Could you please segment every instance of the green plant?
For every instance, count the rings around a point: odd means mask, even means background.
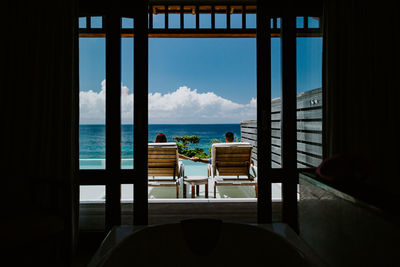
[[[176,137],[172,137],[173,139],[177,141],[178,152],[183,155],[190,157],[206,158],[208,157],[207,153],[204,152],[203,149],[195,148],[189,148],[189,144],[199,143],[200,139],[198,136],[178,136]]]
[[[178,142],[179,142],[186,148],[188,147],[189,143],[198,143],[200,141],[200,137],[196,136],[178,136],[174,137],[171,137]]]

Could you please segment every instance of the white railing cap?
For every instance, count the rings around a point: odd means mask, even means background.
[[[231,142],[227,143],[216,143],[212,144],[212,147],[251,147],[253,146],[249,143],[245,142]]]
[[[174,142],[167,142],[165,143],[149,143],[148,146],[150,147],[169,148],[176,148],[177,146],[178,145]]]

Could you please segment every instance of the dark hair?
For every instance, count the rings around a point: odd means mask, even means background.
[[[164,133],[160,133],[156,136],[155,141],[155,143],[160,143],[167,142],[167,139]]]
[[[233,142],[234,140],[234,134],[232,132],[228,132],[225,134],[225,138],[230,142]]]

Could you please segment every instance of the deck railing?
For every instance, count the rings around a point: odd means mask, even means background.
[[[318,166],[322,160],[322,89],[318,88],[297,95],[297,164],[298,168],[306,168]],[[272,159],[272,168],[281,168],[281,99],[272,99],[271,106],[271,119],[272,137],[271,141]],[[252,158],[257,165],[257,120],[246,120],[241,122],[241,137],[242,142],[250,142],[253,146],[253,153]]]

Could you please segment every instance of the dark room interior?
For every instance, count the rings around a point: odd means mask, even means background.
[[[135,196],[133,218],[129,224],[135,226],[155,225],[164,222],[150,217],[152,207],[148,205],[147,184],[147,168],[147,156],[148,130],[148,103],[142,100],[148,97],[148,20],[147,15],[149,5],[175,4],[180,5],[253,5],[257,7],[257,40],[257,102],[271,97],[262,90],[269,80],[262,75],[268,67],[260,61],[268,56],[260,47],[266,44],[267,39],[261,19],[276,15],[283,16],[283,28],[298,14],[318,14],[321,18],[323,41],[322,90],[323,104],[323,161],[318,168],[298,169],[291,149],[296,150],[296,134],[288,134],[283,157],[287,163],[281,172],[272,170],[268,164],[259,167],[259,176],[266,176],[265,180],[258,179],[258,202],[254,206],[254,223],[267,224],[277,222],[287,224],[299,237],[328,266],[400,266],[398,255],[400,232],[400,179],[398,163],[400,145],[398,128],[400,110],[398,105],[400,87],[397,81],[399,73],[399,17],[393,1],[330,0],[276,1],[237,0],[213,1],[192,0],[170,1],[137,1],[115,0],[111,1],[72,0],[68,1],[7,1],[2,11],[3,36],[1,93],[2,151],[1,171],[2,193],[1,238],[2,254],[16,266],[87,266],[110,230],[114,227],[125,223],[121,221],[120,186],[124,183],[134,184]],[[121,151],[118,145],[107,150],[110,168],[102,172],[79,172],[79,106],[78,17],[100,14],[106,19],[107,47],[118,47],[120,37],[119,26],[112,18],[132,15],[135,19],[135,56],[135,83],[135,98],[135,169],[129,173],[120,169],[120,158],[112,156]],[[98,177],[101,185],[106,185],[105,231],[80,231],[79,185],[94,184],[92,177]],[[282,36],[287,53],[282,56],[284,68],[283,87],[296,87],[295,61],[292,56],[293,38],[289,26]],[[270,193],[266,188],[271,185],[271,174],[297,178],[282,180],[284,198],[281,217],[274,219]],[[268,147],[269,141],[261,136],[261,130],[271,131],[267,124],[272,118],[262,110],[272,109],[270,105],[258,106],[258,121],[259,162],[271,162],[270,156],[261,156],[262,146]],[[120,86],[120,71],[114,67],[121,63],[110,59],[107,63],[107,82],[109,87]],[[295,109],[286,108],[288,126],[281,125],[289,132],[296,124]],[[119,129],[119,115],[105,119],[110,128]],[[229,216],[221,215],[218,219],[233,220],[234,208]],[[109,105],[118,105],[119,99],[110,97]],[[265,257],[259,266],[269,266],[269,259]],[[300,185],[300,199],[296,201],[296,187]],[[108,137],[117,136],[121,133],[109,130]],[[184,264],[179,262],[165,262],[166,266]]]

